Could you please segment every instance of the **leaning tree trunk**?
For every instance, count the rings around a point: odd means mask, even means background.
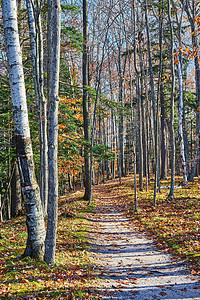
[[[33,156],[28,117],[23,69],[22,62],[22,58],[19,41],[17,18],[17,9],[15,0],[2,0],[3,23],[4,29],[6,50],[8,65],[9,77],[11,92],[11,96],[13,112],[13,118],[15,129],[16,149],[20,172],[21,173],[22,187],[25,202],[26,216],[26,220],[28,235],[26,248],[23,256],[30,256],[36,258],[43,258],[44,253],[45,231],[45,227],[39,187],[36,181],[34,167]]]
[[[47,234],[45,244],[45,261],[50,265],[54,264],[55,259],[56,239],[57,226],[58,208],[58,175],[57,164],[58,142],[58,110],[59,98],[58,94],[59,86],[60,56],[60,34],[61,24],[60,17],[61,11],[60,4],[60,0],[53,0],[52,3],[52,43],[53,55],[51,69],[52,73],[51,82],[50,98],[49,117],[49,132],[48,163],[49,167],[48,202],[48,211]]]

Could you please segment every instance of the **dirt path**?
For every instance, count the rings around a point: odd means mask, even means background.
[[[112,183],[95,187],[94,196],[97,200],[97,207],[96,212],[91,215],[91,235],[92,251],[97,267],[100,271],[99,298],[108,299],[133,299],[137,300],[166,299],[182,299],[180,300],[200,299],[200,282],[198,277],[192,277],[184,264],[162,250],[160,250],[154,245],[153,241],[140,232],[135,231],[134,225],[130,218],[125,216],[126,206],[121,199],[113,190]]]

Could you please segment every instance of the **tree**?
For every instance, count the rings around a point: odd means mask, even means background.
[[[22,183],[22,189],[24,197],[26,212],[26,221],[28,234],[27,243],[23,256],[28,256],[40,258],[43,258],[45,242],[45,227],[42,207],[39,188],[35,176],[33,156],[32,145],[30,135],[26,97],[21,53],[19,39],[17,17],[17,8],[15,0],[6,0],[2,2],[3,22],[6,50],[8,65],[9,76],[13,113],[13,118],[15,129],[16,150]]]
[[[186,161],[184,138],[183,122],[184,110],[184,92],[183,88],[182,69],[182,54],[181,49],[182,51],[182,45],[181,34],[182,24],[183,8],[182,8],[180,18],[179,16],[176,5],[175,4],[173,0],[172,2],[174,11],[175,9],[176,20],[178,28],[178,42],[177,57],[176,61],[178,66],[178,70],[179,90],[180,94],[179,101],[179,113],[178,117],[179,121],[179,126],[180,146],[181,157],[183,173],[184,184],[187,184],[188,178],[187,170]]]
[[[90,203],[92,197],[92,193],[90,181],[91,181],[90,174],[90,160],[89,156],[90,142],[90,121],[89,108],[88,87],[89,83],[88,78],[88,63],[89,65],[88,58],[88,9],[87,0],[83,0],[83,66],[82,70],[83,74],[83,109],[84,131],[84,136],[85,140],[84,153],[85,171],[84,174],[85,178],[84,182],[85,188],[85,192],[84,199],[88,201]]]
[[[44,84],[43,67],[43,41],[40,11],[38,0],[36,3],[36,9],[30,0],[26,0],[27,9],[28,17],[29,31],[31,52],[33,73],[34,85],[36,99],[38,111],[38,124],[39,132],[40,154],[40,183],[41,197],[43,208],[45,217],[47,213],[48,189],[48,155],[47,132],[47,102],[45,97],[43,88]]]
[[[49,132],[48,139],[49,137],[48,154],[49,176],[48,189],[48,213],[47,232],[45,244],[45,261],[50,265],[54,264],[55,260],[56,238],[57,227],[58,209],[58,168],[57,164],[58,144],[58,111],[59,97],[58,93],[59,87],[60,57],[60,36],[61,26],[60,13],[61,15],[60,0],[54,0],[51,2],[52,8],[52,18],[48,21],[51,21],[51,26],[48,27],[53,29],[50,34],[52,36],[51,41],[52,41],[51,46],[53,56],[51,62],[51,87],[49,93]]]
[[[191,30],[192,44],[193,47],[192,56],[194,59],[195,69],[195,73],[196,95],[196,103],[199,108],[200,105],[200,70],[199,61],[198,40],[198,35],[197,31],[196,24],[198,20],[198,12],[199,10],[198,1],[193,0],[189,1],[189,0],[185,1],[181,0],[181,2],[187,15],[189,23],[190,23]],[[199,149],[200,129],[200,111],[196,110],[196,121],[195,140],[194,159],[192,169],[189,175],[189,181],[193,181],[194,179],[195,174],[197,166]]]
[[[170,133],[171,139],[170,137],[171,143],[171,183],[170,192],[168,197],[171,199],[175,198],[174,197],[175,179],[175,144],[174,125],[174,104],[175,84],[175,78],[174,59],[174,38],[173,27],[171,17],[171,7],[170,0],[168,0],[168,16],[170,31],[170,42],[171,42],[170,46],[171,66],[171,75],[172,79],[171,84],[171,105],[170,109],[171,113],[170,126]]]
[[[147,36],[147,46],[148,50],[149,68],[150,77],[151,87],[151,92],[153,108],[153,117],[154,127],[155,147],[155,175],[154,194],[154,204],[156,204],[157,183],[159,174],[158,176],[158,123],[158,119],[156,109],[156,100],[155,96],[154,79],[153,69],[152,65],[151,48],[150,42],[149,27],[148,23],[147,4],[147,0],[145,0],[145,20]],[[157,106],[157,110],[158,112],[158,108]]]

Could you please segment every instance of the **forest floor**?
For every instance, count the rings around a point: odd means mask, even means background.
[[[199,209],[200,195],[200,187],[197,180],[188,187],[180,188],[181,178],[176,178],[175,200],[171,201],[167,200],[169,181],[163,181],[161,191],[158,195],[156,208],[153,204],[153,180],[148,191],[138,192],[138,212],[134,214],[133,203],[133,177],[124,177],[121,186],[117,179],[98,186],[93,187],[93,200],[92,205],[88,206],[86,201],[82,201],[83,191],[79,191],[59,197],[59,208],[56,259],[55,267],[51,268],[43,262],[28,258],[20,259],[26,244],[26,234],[25,215],[1,223],[0,240],[0,299],[88,299],[134,299],[139,300],[150,299],[200,299],[200,213]]]
[[[96,186],[93,193],[96,206],[90,217],[90,237],[91,247],[98,274],[100,279],[97,290],[99,294],[99,298],[106,299],[134,299],[138,300],[165,299],[200,299],[200,279],[198,269],[198,265],[196,264],[197,270],[194,269],[194,265],[189,269],[184,259],[184,255],[178,257],[169,253],[170,248],[166,247],[167,243],[161,243],[161,239],[157,239],[160,232],[153,232],[148,230],[144,233],[145,225],[143,228],[141,219],[142,219],[147,208],[143,205],[143,216],[135,215],[130,210],[130,201],[127,201],[127,187],[130,187],[130,178],[125,178],[121,187],[116,180],[105,183],[107,184]],[[150,210],[147,214],[151,217]],[[152,217],[151,222],[155,222]]]
[[[78,192],[62,196],[59,200],[59,211],[58,220],[57,241],[55,257],[55,267],[50,267],[41,261],[27,257],[22,259],[20,257],[24,250],[26,245],[27,233],[24,215],[1,223],[0,232],[0,300],[5,299],[13,299],[17,300],[22,299],[36,300],[47,299],[91,299],[91,294],[95,294],[93,286],[95,286],[96,278],[93,274],[93,266],[88,243],[87,235],[89,223],[84,217],[93,209],[93,206],[88,206],[86,201],[82,201],[83,192]]]

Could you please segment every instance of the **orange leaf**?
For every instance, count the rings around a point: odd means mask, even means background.
[[[174,61],[175,64],[178,64],[178,60],[177,57]]]

